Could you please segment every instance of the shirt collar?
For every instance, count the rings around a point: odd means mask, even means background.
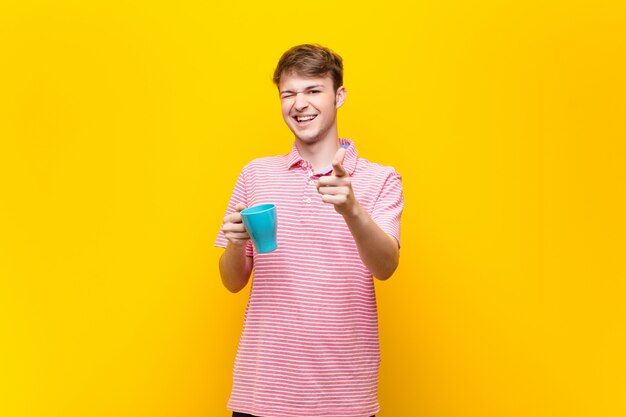
[[[357,151],[352,140],[344,138],[339,138],[340,146],[346,148],[346,153],[344,158],[343,165],[347,172],[352,175],[356,167],[357,159]],[[291,152],[286,155],[287,159],[287,168],[289,169],[295,166],[301,166],[307,163],[300,155],[294,142]],[[322,171],[319,173],[325,174],[332,171],[332,165]]]

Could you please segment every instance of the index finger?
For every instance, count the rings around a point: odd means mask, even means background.
[[[241,223],[242,221],[242,217],[239,211],[237,211],[232,213],[225,216],[223,222],[224,223]]]
[[[346,152],[346,148],[340,147],[336,153],[332,161],[333,171],[333,175],[339,177],[347,176],[348,173],[343,166],[343,162]]]

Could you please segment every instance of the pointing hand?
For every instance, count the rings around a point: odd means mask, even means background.
[[[344,167],[343,163],[346,151],[345,148],[340,147],[333,158],[332,163],[333,171],[331,176],[324,176],[319,179],[317,186],[318,191],[322,196],[322,200],[326,203],[333,204],[336,211],[344,216],[354,214],[358,204],[353,192],[351,182],[351,177]]]

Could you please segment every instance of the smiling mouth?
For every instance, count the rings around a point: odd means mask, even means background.
[[[296,116],[292,117],[299,123],[302,123],[310,121],[316,118],[318,116],[316,115],[307,115],[305,116]]]

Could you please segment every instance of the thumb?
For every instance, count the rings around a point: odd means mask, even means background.
[[[240,212],[246,208],[246,205],[242,203],[238,203],[237,205],[236,203],[235,210],[238,212]]]
[[[336,153],[332,161],[333,171],[333,175],[339,177],[347,176],[348,173],[343,166],[344,156],[345,158],[346,148],[340,147]]]

